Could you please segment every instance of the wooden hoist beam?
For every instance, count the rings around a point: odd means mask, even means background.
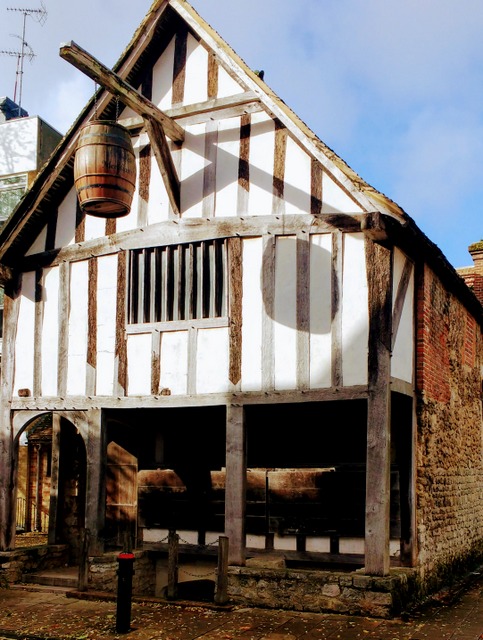
[[[180,184],[166,138],[167,135],[173,142],[180,144],[184,139],[184,129],[170,117],[111,70],[106,67],[77,44],[73,41],[62,44],[60,48],[60,56],[80,70],[113,95],[117,96],[122,103],[130,108],[143,118],[158,165],[172,206],[175,212],[179,214],[180,208]]]

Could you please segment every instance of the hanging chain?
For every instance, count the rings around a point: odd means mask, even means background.
[[[119,96],[116,96],[116,115],[115,119],[117,123],[119,116]]]
[[[94,114],[95,120],[97,120],[97,106],[98,108],[97,101],[97,96],[98,86],[96,82],[95,85],[95,91],[94,98],[95,96]]]

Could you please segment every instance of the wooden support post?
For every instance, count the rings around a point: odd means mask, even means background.
[[[170,530],[168,540],[168,574],[167,597],[169,599],[176,599],[178,591],[178,558],[179,536],[175,531]]]
[[[366,238],[366,252],[369,298],[369,319],[368,392],[366,500],[365,547],[365,574],[384,576],[389,573],[390,563],[389,545],[390,529],[390,385],[392,278],[391,251]]]
[[[90,535],[88,529],[83,528],[81,531],[81,550],[79,567],[78,586],[78,591],[86,591],[88,586],[89,563],[88,560],[89,555],[88,551],[89,549],[89,539]]]
[[[48,543],[54,545],[57,541],[57,530],[58,524],[57,520],[59,487],[60,442],[60,423],[61,417],[57,412],[52,412],[52,439],[51,462],[51,476],[50,493],[49,516]]]
[[[105,469],[106,449],[105,440],[106,436],[102,416],[102,411],[98,409],[93,409],[86,412],[87,426],[87,446],[86,513],[85,521],[90,533],[89,551],[91,555],[102,555],[104,548],[104,543],[100,535],[105,523]]]
[[[340,552],[340,536],[338,532],[334,530],[330,530],[329,532],[330,542],[330,554],[339,554]]]
[[[229,564],[241,566],[245,565],[245,522],[246,500],[246,428],[244,422],[244,406],[227,405],[226,434],[226,470],[225,493],[225,532],[229,540]]]
[[[15,367],[15,347],[20,298],[15,292],[15,283],[10,283],[5,290],[4,307],[4,326],[2,356],[2,383],[0,389],[0,551],[5,551],[14,548],[16,528],[15,524],[16,496],[16,482],[12,419],[10,405],[13,390]]]
[[[228,600],[228,566],[229,544],[229,539],[225,536],[219,536],[217,577],[216,588],[214,599],[216,604],[225,604]]]

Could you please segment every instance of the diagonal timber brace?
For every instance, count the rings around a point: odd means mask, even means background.
[[[184,139],[184,129],[146,98],[127,83],[114,72],[106,67],[74,42],[61,44],[60,51],[61,57],[83,72],[106,90],[118,97],[124,104],[132,109],[144,119],[158,166],[162,175],[171,205],[176,213],[179,213],[180,201],[180,184],[166,138],[167,135],[174,143],[181,143]]]

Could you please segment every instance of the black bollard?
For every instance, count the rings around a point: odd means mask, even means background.
[[[118,583],[117,600],[116,631],[119,633],[126,633],[130,631],[131,613],[132,591],[132,577],[134,572],[133,565],[135,557],[133,553],[122,553],[118,554]]]

